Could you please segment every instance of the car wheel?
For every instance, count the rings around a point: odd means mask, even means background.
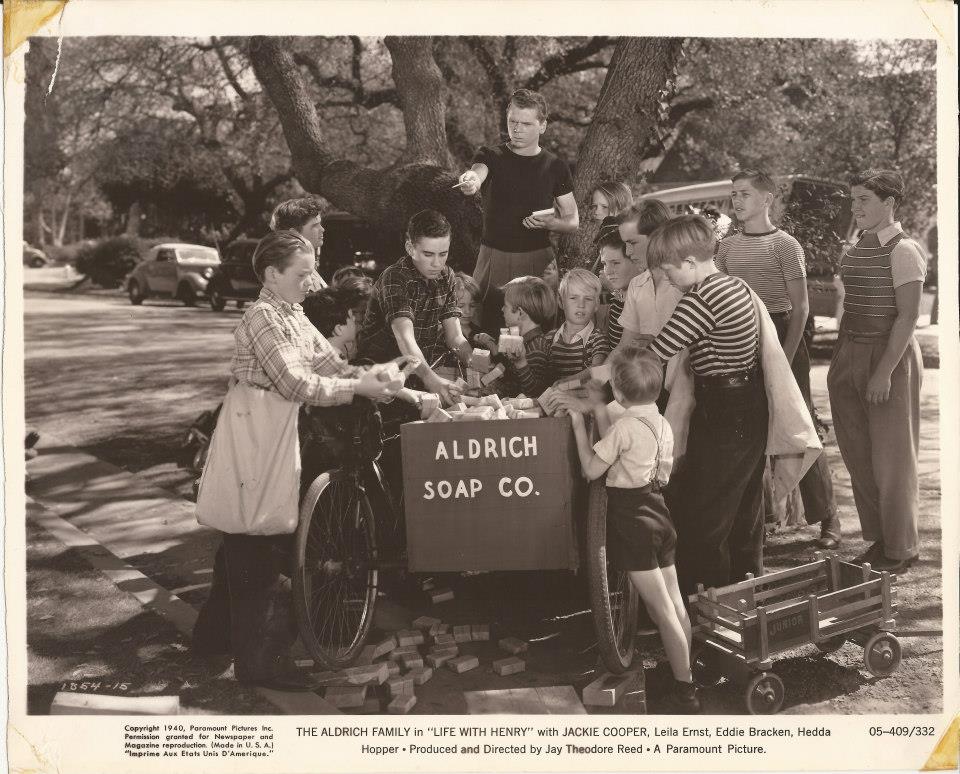
[[[128,293],[131,304],[136,305],[142,305],[144,298],[144,294],[139,284],[136,280],[131,280],[128,286]]]
[[[210,287],[208,290],[210,306],[213,310],[218,312],[223,310],[225,307],[226,301],[218,289],[214,287]]]
[[[185,306],[190,307],[195,306],[197,297],[193,287],[185,282],[178,287],[177,297]]]
[[[29,263],[30,267],[35,268],[41,268],[46,265],[46,261],[42,258],[38,256],[34,256],[36,257],[31,258]]]

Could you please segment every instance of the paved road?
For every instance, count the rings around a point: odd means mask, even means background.
[[[25,305],[25,386],[27,423],[74,448],[120,468],[180,515],[190,508],[180,496],[189,490],[190,478],[171,461],[181,433],[199,412],[216,404],[223,393],[238,311],[215,313],[204,307],[187,309],[173,303],[151,302],[134,308],[122,297],[107,294],[78,296],[30,292]],[[534,641],[527,674],[502,679],[483,669],[458,677],[444,674],[425,686],[416,712],[465,712],[463,690],[584,684],[593,678],[596,656],[582,579],[570,573],[522,573],[443,578],[455,589],[456,599],[442,608],[440,617],[451,623],[491,623],[502,635],[511,634]],[[901,681],[865,681],[856,646],[848,645],[828,661],[811,658],[809,649],[781,662],[788,685],[787,712],[902,711],[905,702],[921,711],[937,704],[940,689],[930,685],[931,659],[940,673],[939,658],[928,640],[904,642],[908,659],[915,654],[920,689],[898,690]],[[158,536],[147,531],[138,537],[144,544],[118,549],[109,542],[123,536],[124,507],[119,503],[100,503],[104,507],[83,526],[81,515],[61,509],[62,517],[103,537],[102,542],[153,581],[196,607],[207,594],[212,536],[204,530],[186,530],[173,545],[157,546]],[[926,565],[911,575],[920,599],[939,594],[939,527],[935,511],[939,501],[939,473],[937,465],[937,373],[933,371],[924,383],[924,490],[929,522],[925,534]],[[435,613],[413,579],[390,582],[378,623],[389,629],[401,626],[414,615]],[[812,531],[803,531],[774,536],[769,551],[771,567],[791,566],[812,559]],[[847,545],[851,554],[858,548],[848,483],[834,447],[827,447],[837,475],[838,493],[850,529]],[[739,690],[726,684],[707,694],[707,708],[716,713],[742,713]],[[927,605],[914,624],[939,629],[939,605]],[[826,407],[823,364],[812,375],[819,405]],[[656,656],[658,648],[652,643],[644,651],[648,662]],[[493,654],[482,649],[485,662]]]

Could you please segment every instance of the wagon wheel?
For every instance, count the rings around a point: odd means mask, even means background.
[[[313,481],[302,501],[297,532],[293,589],[294,605],[301,638],[314,659],[329,670],[348,666],[357,656],[371,627],[377,594],[378,571],[374,565],[377,558],[374,517],[365,493],[355,480],[336,470],[322,474]]]
[[[781,707],[784,699],[785,691],[783,681],[773,672],[763,672],[753,676],[748,683],[745,692],[745,701],[749,713],[754,715],[765,714],[776,714]]]
[[[721,682],[723,674],[713,649],[707,645],[696,645],[691,654],[691,665],[694,682],[700,687],[709,688],[715,687]]]
[[[878,632],[869,638],[864,648],[864,659],[866,667],[874,676],[881,677],[891,675],[897,668],[901,660],[902,651],[899,641],[893,634],[886,632]]]
[[[588,588],[601,658],[609,671],[616,674],[623,673],[632,665],[634,654],[634,639],[637,621],[638,595],[626,572],[618,571],[608,567],[606,538],[607,532],[607,505],[605,484],[601,479],[590,484],[587,520],[586,553]]]

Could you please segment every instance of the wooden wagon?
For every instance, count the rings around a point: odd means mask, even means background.
[[[891,674],[898,666],[902,655],[899,643],[893,633],[897,611],[895,576],[873,570],[869,564],[857,565],[842,561],[836,555],[817,552],[815,562],[718,588],[702,589],[690,597],[695,646],[691,659],[696,682],[704,686],[717,685],[722,677],[745,681],[745,703],[751,714],[774,714],[781,708],[785,693],[782,680],[771,670],[773,655],[811,643],[824,653],[834,652],[849,639],[863,645],[866,668],[877,677]]]

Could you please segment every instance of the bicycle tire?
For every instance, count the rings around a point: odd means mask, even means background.
[[[607,669],[614,674],[621,674],[632,666],[635,653],[634,641],[637,623],[639,595],[626,572],[611,569],[608,564],[606,544],[607,526],[606,514],[607,508],[606,488],[603,479],[598,479],[590,484],[587,520],[586,555],[588,587],[600,655]]]
[[[329,669],[339,669],[350,665],[360,652],[372,625],[378,584],[376,527],[373,512],[363,489],[355,480],[336,470],[323,473],[314,480],[303,497],[295,543],[295,564],[292,581],[295,613],[302,641],[317,663]]]

